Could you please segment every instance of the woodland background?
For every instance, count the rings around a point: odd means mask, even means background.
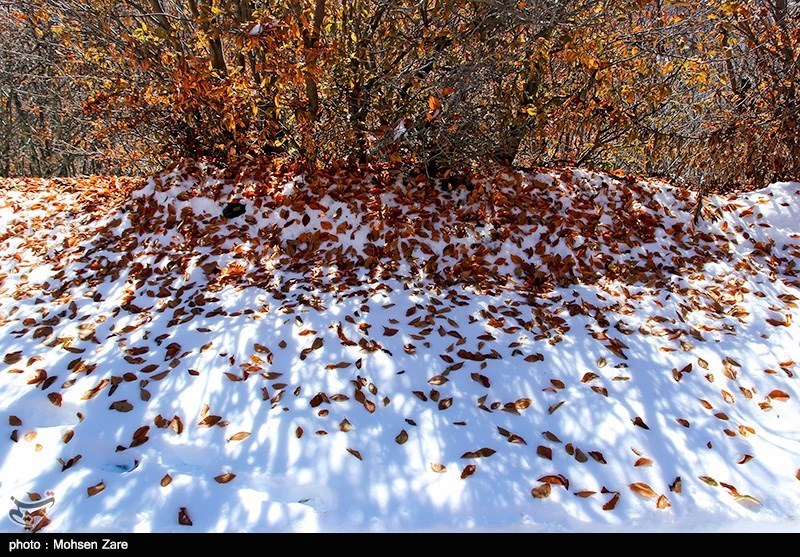
[[[649,0],[471,0],[308,0],[302,1],[184,0],[9,0],[0,2],[0,176],[71,176],[85,174],[139,174],[151,172],[180,157],[207,157],[226,165],[255,162],[274,155],[288,156],[311,168],[334,164],[386,163],[434,177],[459,176],[495,163],[534,166],[572,165],[666,177],[680,183],[719,187],[768,182],[800,175],[799,71],[800,29],[798,2],[786,0],[703,1]]]

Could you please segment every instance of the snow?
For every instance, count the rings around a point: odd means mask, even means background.
[[[0,190],[0,502],[54,493],[43,532],[800,532],[799,319],[800,183],[776,183],[758,191],[711,199],[697,228],[692,223],[695,195],[661,182],[633,182],[581,170],[500,177],[472,191],[438,195],[377,173],[357,180],[340,172],[311,179],[278,173],[230,179],[200,165],[171,169],[127,193],[105,186],[109,203],[95,202],[103,187],[60,191],[39,180]],[[247,204],[246,215],[226,221],[221,210],[231,200]],[[4,511],[0,531],[21,531]],[[193,525],[178,523],[182,507]]]

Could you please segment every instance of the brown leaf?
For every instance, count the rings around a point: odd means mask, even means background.
[[[347,448],[347,451],[354,456],[360,460],[362,460],[362,457],[359,451],[356,450],[351,448]]]
[[[419,391],[412,391],[413,394],[423,401],[427,401],[427,397],[423,392]]]
[[[512,433],[507,439],[509,443],[520,444],[522,444],[527,445],[526,441],[521,436]]]
[[[653,461],[649,459],[644,457],[640,457],[636,462],[634,465],[635,467],[644,466],[649,466],[653,464]]]
[[[583,383],[587,383],[599,378],[600,377],[598,374],[591,372],[586,372],[581,379],[582,384]]]
[[[180,418],[176,414],[171,421],[170,424],[175,433],[179,435],[181,434],[184,428],[183,424]]]
[[[386,336],[390,337],[395,335],[398,331],[398,329],[384,327],[384,336]]]
[[[676,421],[684,427],[688,428],[690,426],[690,422],[687,420],[680,418],[676,419]]]
[[[446,377],[441,375],[436,375],[428,380],[428,383],[437,386],[442,385],[448,382],[450,380]]]
[[[557,436],[552,433],[548,431],[546,431],[542,433],[547,439],[553,442],[560,443],[561,443],[561,441]]]
[[[178,514],[178,520],[180,525],[189,526],[193,525],[191,520],[185,507],[181,507]]]
[[[550,460],[552,460],[552,451],[549,447],[543,446],[542,447],[541,445],[537,447],[536,454],[541,457]]]
[[[12,365],[18,363],[22,359],[22,355],[21,351],[12,352],[8,353],[4,356],[4,363],[8,365]]]
[[[105,489],[106,485],[102,481],[96,485],[88,487],[87,489],[87,493],[89,497],[91,497],[101,492]]]
[[[236,474],[232,473],[228,472],[230,473],[224,473],[220,475],[219,475],[214,478],[216,482],[222,484],[226,484],[233,480],[236,476]]]
[[[744,454],[742,458],[738,461],[738,464],[743,464],[754,458],[752,455],[748,454]]]
[[[719,484],[716,480],[708,476],[699,476],[700,481],[701,480],[707,484],[713,486],[718,486]]]
[[[401,430],[401,431],[395,438],[396,443],[401,445],[405,443],[408,439],[408,434],[405,430]]]
[[[638,495],[642,497],[649,498],[654,498],[658,495],[648,484],[641,482],[636,482],[628,485],[628,487]]]
[[[544,483],[539,486],[532,489],[530,494],[536,499],[541,499],[549,497],[551,493],[552,488],[550,483]]]
[[[565,401],[561,401],[551,406],[548,409],[548,414],[552,414],[560,407],[565,403]]]
[[[447,397],[449,398],[441,399],[438,403],[438,409],[441,410],[445,410],[451,407],[453,401],[452,397]]]
[[[63,434],[61,439],[64,444],[66,444],[70,442],[74,435],[74,431],[70,429],[71,430],[68,430]]]
[[[353,428],[352,424],[346,419],[343,419],[338,426],[340,430],[344,432],[348,432],[352,430]]]
[[[561,486],[568,490],[569,488],[569,480],[564,476],[560,474],[555,475],[546,475],[541,477],[536,481],[538,481]]]
[[[658,509],[663,509],[667,508],[671,506],[671,504],[666,496],[662,494],[658,498],[656,505]]]
[[[461,458],[473,458],[488,457],[496,453],[496,451],[490,448],[484,447],[475,452],[467,452],[462,455]]]
[[[218,423],[221,419],[221,417],[216,415],[209,415],[205,417],[199,422],[198,421],[198,426],[205,427],[211,427]]]
[[[587,490],[583,490],[575,493],[574,495],[579,497],[582,498],[587,498],[597,493],[594,491]]]
[[[790,398],[789,394],[781,390],[772,390],[767,396],[773,400],[784,401],[788,400]]]
[[[302,428],[298,426],[295,431],[295,434],[298,439],[302,437],[303,433],[303,429]]]
[[[680,477],[676,477],[672,484],[671,483],[669,487],[670,491],[677,493],[681,493],[682,491],[682,482]]]
[[[169,485],[172,481],[172,477],[167,473],[161,480],[160,483],[161,487],[165,487]]]
[[[15,415],[11,415],[10,417],[9,415],[9,425],[14,427],[22,425],[22,421],[16,416]]]
[[[575,458],[577,462],[583,463],[588,461],[588,457],[578,448],[576,448],[575,453]]]
[[[115,402],[111,404],[109,408],[123,413],[131,411],[133,409],[133,405],[132,405],[125,400],[121,400]]]
[[[589,455],[592,456],[593,459],[602,464],[607,464],[607,462],[604,458],[604,457],[601,452],[595,451],[589,451]]]
[[[471,464],[466,466],[465,466],[463,470],[462,469],[461,478],[462,480],[474,474],[477,468],[476,465]]]
[[[514,404],[514,406],[518,409],[522,410],[528,408],[531,404],[531,399],[527,398],[521,398],[517,400],[516,400]]]
[[[641,418],[637,416],[637,417],[632,420],[633,424],[637,426],[645,429],[649,429],[649,428]]]
[[[376,409],[376,407],[375,403],[370,400],[365,400],[363,404],[364,408],[370,413],[374,413]]]
[[[446,471],[446,466],[442,464],[438,463],[431,463],[431,469],[436,473],[445,473]]]
[[[606,511],[613,510],[616,506],[616,505],[620,498],[620,493],[616,492],[615,492],[611,499],[606,503],[603,505],[602,509]]]
[[[552,385],[558,389],[563,389],[566,387],[565,386],[564,382],[558,379],[551,379],[550,381]]]
[[[235,434],[231,436],[228,440],[228,442],[233,441],[240,441],[245,439],[250,436],[250,432],[246,432],[242,431]]]

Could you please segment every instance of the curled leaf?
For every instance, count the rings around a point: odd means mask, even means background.
[[[226,473],[219,475],[214,478],[216,482],[222,484],[226,484],[233,480],[236,476],[236,474],[232,473]]]
[[[532,489],[531,494],[534,498],[538,499],[547,498],[551,493],[552,488],[550,483],[544,483],[539,486]]]

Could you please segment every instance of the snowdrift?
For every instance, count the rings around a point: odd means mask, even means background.
[[[7,441],[0,441],[0,500],[49,501],[29,520],[42,531],[166,532],[311,531],[715,531],[740,528],[797,530],[800,438],[796,371],[800,184],[787,182],[745,194],[711,198],[695,224],[696,194],[664,183],[624,179],[574,169],[536,174],[504,174],[446,193],[381,170],[359,176],[342,171],[303,177],[290,169],[232,174],[186,163],[140,183],[98,179],[76,182],[8,181],[0,193],[0,406]],[[22,529],[12,515],[0,521],[3,532]],[[242,204],[243,214],[225,217],[232,204]]]

